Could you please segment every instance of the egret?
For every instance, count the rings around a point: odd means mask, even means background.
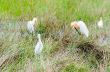
[[[101,16],[100,19],[97,24],[98,28],[103,28],[103,21]]]
[[[39,54],[37,55],[41,54],[43,48],[43,44],[41,40],[41,35],[39,34],[36,36],[38,37],[38,41],[35,47],[35,54]]]
[[[27,26],[28,31],[31,33],[35,32],[34,31],[34,26],[37,21],[37,18],[33,18],[33,20],[32,21],[28,21]]]
[[[83,21],[75,21],[71,23],[71,27],[75,29],[76,29],[76,31],[80,34],[82,34],[86,36],[87,38],[89,35],[89,31],[86,25]],[[79,28],[80,32],[78,30]]]

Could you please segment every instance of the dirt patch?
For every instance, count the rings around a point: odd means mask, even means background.
[[[98,46],[91,42],[82,42],[84,43],[80,43],[77,47],[79,51],[84,53],[87,54],[91,54],[95,56],[96,60],[100,62],[101,61],[103,61],[104,57],[104,53],[106,53],[102,50],[100,49],[102,48],[98,48]]]
[[[18,57],[19,55],[17,51],[13,52],[15,53],[11,52],[13,53],[8,53],[4,55],[1,57],[0,58],[0,68],[3,69],[6,65],[11,63],[15,61]]]

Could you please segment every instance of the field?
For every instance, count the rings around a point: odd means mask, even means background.
[[[110,72],[110,0],[0,0],[0,72]],[[83,20],[86,24],[90,32],[90,34],[88,38],[83,37],[82,35],[78,35],[78,34],[75,30],[71,28],[70,23],[76,20]],[[38,40],[37,35],[39,33],[40,33],[44,47],[41,55],[35,55],[34,50],[36,44]],[[33,17],[37,17],[38,18],[38,22],[35,26],[35,32],[34,34],[30,34],[27,30],[27,23],[28,21],[33,19]],[[102,17],[104,22],[104,28],[100,30],[97,26],[97,22],[99,21],[100,17]]]

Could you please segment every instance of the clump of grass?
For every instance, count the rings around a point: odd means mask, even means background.
[[[46,28],[45,24],[38,24],[36,28],[37,33],[41,33],[40,34],[47,32],[46,31],[45,27]]]
[[[106,72],[109,72],[110,70],[110,66],[108,66]]]
[[[59,46],[58,42],[54,42],[50,37],[48,40],[45,40],[43,53],[45,57],[46,54],[46,58],[48,56],[54,56],[52,55],[56,53],[54,52],[57,52],[60,48],[60,44]]]
[[[88,42],[83,43],[79,44],[77,48],[78,48],[87,55],[90,54],[95,55],[96,60],[98,61],[102,61],[104,58],[104,52],[98,49],[97,47],[94,43]]]
[[[88,72],[88,69],[85,67],[86,68],[82,67],[78,67],[74,64],[70,64],[65,67],[64,68],[61,72]]]
[[[13,56],[11,60],[5,64],[2,68],[2,72],[6,71],[9,72],[15,71],[15,72],[20,70],[24,72],[25,71],[24,64],[25,66],[28,60],[29,60],[34,64],[30,64],[35,67],[33,70],[33,72],[35,68],[35,71],[44,71],[40,69],[41,63],[40,65],[41,61],[37,60],[36,61],[36,56],[34,54],[34,48],[37,41],[37,33],[41,33],[42,35],[42,40],[44,44],[44,48],[42,54],[44,58],[44,62],[46,62],[45,60],[49,58],[51,58],[50,63],[53,68],[56,63],[56,67],[53,69],[57,72],[59,71],[59,69],[57,70],[57,65],[61,65],[59,64],[61,63],[62,72],[87,72],[88,70],[89,69],[98,70],[97,63],[97,59],[102,59],[103,57],[107,57],[103,52],[99,50],[99,49],[103,48],[100,46],[95,46],[98,45],[97,40],[97,36],[105,33],[100,33],[102,32],[106,32],[106,34],[108,34],[109,28],[109,17],[110,9],[109,11],[110,4],[109,6],[110,1],[106,0],[90,0],[92,1],[84,0],[57,0],[53,0],[55,1],[49,0],[34,0],[28,1],[24,0],[20,1],[10,0],[11,1],[4,0],[0,0],[0,17],[1,21],[13,20],[18,21],[23,21],[31,19],[37,15],[40,22],[36,28],[36,32],[34,36],[28,33],[27,32],[25,23],[20,24],[16,24],[16,23],[12,25],[3,24],[2,26],[0,23],[0,28],[5,28],[6,32],[3,31],[3,35],[0,39],[0,56],[4,55],[6,53],[11,49],[14,51],[18,50],[18,56],[15,55],[16,57]],[[90,34],[89,38],[85,38],[81,36],[80,36],[75,32],[76,31],[71,29],[69,25],[71,21],[77,20],[81,20],[80,19],[86,22],[90,32]],[[105,23],[104,22],[105,28],[104,30],[97,29],[96,24],[94,24],[101,16],[104,17]],[[82,54],[79,54],[79,56],[76,55],[75,49],[79,44],[80,49],[84,52],[86,53],[86,55],[84,54],[85,58],[81,58]],[[20,35],[16,33],[10,33],[12,27],[16,26],[15,29],[17,29],[19,25],[21,27],[19,31],[18,29],[18,33],[20,33]],[[88,64],[90,68],[83,67],[82,65],[78,66],[76,65],[82,63],[82,61],[85,61],[84,64]],[[108,67],[107,69],[109,72],[109,62],[105,60],[108,63],[103,63]],[[109,45],[105,46],[103,49],[107,48],[109,52]],[[53,63],[56,61],[59,61],[61,60],[62,62]],[[64,64],[68,61],[68,65]],[[73,62],[77,62],[77,64],[73,64]],[[94,43],[88,43],[88,41],[91,42],[91,41]],[[89,52],[93,52],[91,53],[89,55]],[[38,70],[36,70],[37,67]],[[110,56],[109,54],[108,57]]]

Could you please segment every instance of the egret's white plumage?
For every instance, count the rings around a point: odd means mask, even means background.
[[[41,54],[43,48],[43,44],[41,40],[41,36],[42,35],[38,34],[38,41],[35,47],[35,54]]]
[[[30,33],[34,32],[34,26],[37,21],[37,18],[33,18],[33,20],[32,21],[28,21],[27,26],[28,30]]]
[[[71,25],[72,27],[80,30],[81,34],[85,35],[87,38],[89,35],[89,31],[86,25],[83,21],[75,21],[71,23]]]
[[[78,22],[80,29],[81,33],[85,35],[87,38],[89,35],[89,31],[86,25],[83,21],[78,21]]]
[[[98,21],[97,25],[99,28],[103,28],[103,21],[101,16],[100,21]]]

